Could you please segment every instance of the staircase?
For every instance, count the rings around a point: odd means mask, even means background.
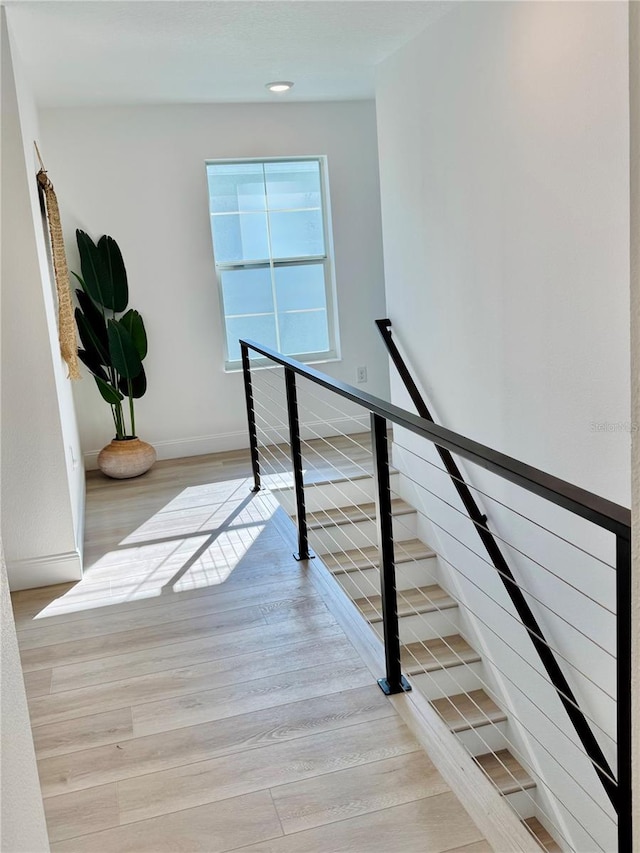
[[[489,681],[481,656],[463,635],[457,602],[440,586],[437,556],[430,547],[416,537],[417,515],[413,507],[399,499],[393,501],[394,533],[399,624],[403,672],[410,678],[413,688],[422,692],[454,735],[460,740],[489,779],[511,805],[543,849],[552,853],[562,849],[541,822],[536,803],[536,783],[509,750],[506,734],[509,723],[507,715],[483,687]],[[379,577],[378,548],[371,544],[376,541],[376,528],[373,477],[364,475],[354,478],[331,477],[304,484],[310,544],[333,577],[376,633],[382,638],[382,612]],[[284,509],[294,518],[295,499],[292,487],[270,489]],[[391,473],[391,489],[397,493],[397,473]]]

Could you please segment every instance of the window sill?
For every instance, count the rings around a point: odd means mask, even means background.
[[[290,357],[307,365],[315,365],[341,362],[343,357],[329,354],[326,357],[318,358],[313,357],[308,359],[292,356]],[[270,362],[268,359],[251,359],[251,370],[262,370],[278,368],[282,368],[282,365]],[[225,363],[223,371],[226,374],[243,373],[241,361]]]

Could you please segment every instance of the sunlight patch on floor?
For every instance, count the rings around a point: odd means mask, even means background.
[[[86,560],[83,580],[44,607],[33,619],[39,619],[209,587],[219,586],[225,583],[240,564],[250,559],[250,550],[258,538],[278,535],[265,529],[277,506],[265,491],[255,495],[249,491],[247,479],[188,487],[142,523],[128,531],[122,520],[114,521],[114,545],[92,561]],[[100,518],[99,526],[108,531],[108,518]]]

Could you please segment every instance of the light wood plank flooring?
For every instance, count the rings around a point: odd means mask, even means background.
[[[95,473],[88,475],[85,578],[79,583],[15,593],[13,599],[52,851],[115,853],[122,851],[200,851],[214,853],[240,849],[264,853],[373,853],[377,851],[487,853],[490,848],[378,687],[300,564],[293,560],[268,493],[250,494],[246,453],[233,453],[160,463],[144,477],[131,481],[110,481]]]

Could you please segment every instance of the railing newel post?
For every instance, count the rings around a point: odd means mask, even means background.
[[[293,469],[296,506],[296,518],[298,530],[298,553],[293,555],[296,560],[301,561],[313,559],[314,555],[309,549],[308,540],[302,459],[295,371],[285,366],[285,383],[292,463]]]
[[[254,481],[254,485],[251,491],[258,492],[261,487],[261,481],[257,432],[255,416],[255,408],[253,396],[250,359],[247,345],[241,341],[241,352],[245,394],[249,434],[251,463]]]
[[[399,636],[392,516],[387,429],[387,421],[380,416],[370,413],[372,437],[373,461],[376,501],[376,517],[380,563],[380,577],[386,673],[386,677],[378,680],[379,686],[386,695],[390,695],[411,691],[411,686],[401,673],[401,650]]]

